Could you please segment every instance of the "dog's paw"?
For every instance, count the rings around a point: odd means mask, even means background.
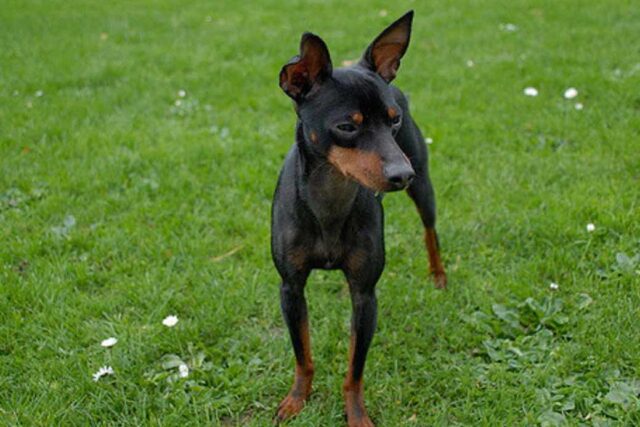
[[[369,417],[365,414],[364,416],[359,418],[355,419],[348,418],[348,426],[351,427],[375,427],[375,426]]]
[[[438,271],[433,273],[433,277],[436,289],[443,289],[443,290],[447,288],[447,280],[446,273],[443,271]]]
[[[345,411],[348,427],[374,427],[374,424],[369,417],[363,402],[362,389],[357,392],[352,392],[346,391],[344,396],[345,398]]]
[[[277,410],[276,417],[276,421],[279,422],[293,417],[297,415],[303,409],[304,405],[304,399],[297,397],[288,394],[279,405]]]

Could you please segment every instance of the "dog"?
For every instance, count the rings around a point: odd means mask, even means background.
[[[289,332],[295,356],[295,375],[292,387],[277,409],[276,422],[299,414],[311,392],[314,369],[311,353],[307,308],[304,291],[311,269],[341,269],[347,278],[352,302],[351,334],[348,371],[343,386],[346,416],[349,427],[374,426],[363,403],[363,374],[367,353],[376,327],[377,307],[375,287],[385,265],[383,229],[382,193],[405,190],[416,205],[425,229],[425,240],[431,272],[437,288],[446,288],[447,278],[440,257],[438,239],[435,227],[435,198],[428,172],[428,155],[423,136],[409,113],[408,101],[401,91],[391,84],[409,44],[414,11],[409,11],[379,34],[365,51],[359,62],[349,67],[333,69],[329,51],[323,39],[311,33],[303,33],[300,43],[300,53],[282,67],[279,77],[280,88],[292,99],[297,116],[295,143],[288,153],[279,176],[273,200],[271,249],[273,261],[282,280],[280,291],[281,310]]]

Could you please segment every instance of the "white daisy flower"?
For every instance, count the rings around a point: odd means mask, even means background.
[[[35,96],[38,97],[42,97],[44,94],[45,93],[41,90],[39,90],[35,92]]]
[[[588,232],[592,232],[595,231],[595,225],[593,223],[589,223],[588,225],[587,223],[586,229]]]
[[[379,16],[382,17],[386,17],[388,14],[387,10],[383,9],[379,11]]]
[[[575,98],[578,94],[578,93],[577,89],[571,87],[567,89],[566,89],[564,93],[564,98],[567,99],[571,99]]]
[[[162,324],[167,327],[171,327],[175,326],[178,322],[178,317],[174,315],[170,315],[163,319]]]
[[[93,381],[96,382],[101,378],[108,375],[114,375],[114,371],[112,367],[110,366],[102,366],[97,372],[93,374]]]
[[[114,346],[118,341],[115,337],[110,337],[106,339],[101,341],[101,346],[107,348]]]
[[[559,285],[557,283],[551,282],[549,286],[550,290],[553,290],[554,291],[559,289]]]
[[[427,144],[431,144],[433,143],[433,139],[431,137],[427,137],[426,139],[425,137],[425,143]]]
[[[524,90],[524,94],[527,96],[535,97],[538,96],[538,91],[536,88],[532,87],[526,87]]]
[[[578,102],[578,103],[575,104],[574,108],[577,110],[582,110],[584,108],[583,104]]]
[[[182,105],[182,101],[179,99],[175,101],[175,106],[179,107],[180,106]]]
[[[466,63],[467,67],[472,68],[470,67],[474,67],[475,64],[473,60],[470,59],[466,61]]]
[[[182,89],[178,91],[178,95],[180,98],[184,98],[186,95],[186,91]]]
[[[186,378],[189,374],[189,368],[185,363],[183,363],[178,366],[179,371],[179,377],[182,378]]]
[[[515,24],[509,23],[505,23],[507,24],[500,24],[500,29],[507,32],[514,32],[518,30],[518,28]]]

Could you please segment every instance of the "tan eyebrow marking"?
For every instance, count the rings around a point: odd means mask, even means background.
[[[351,115],[351,117],[354,123],[358,125],[362,124],[363,120],[364,119],[362,114],[360,112],[356,112]]]
[[[393,119],[393,118],[397,116],[397,112],[393,107],[389,107],[387,111],[389,117]]]

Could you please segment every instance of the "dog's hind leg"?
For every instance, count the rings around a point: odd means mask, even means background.
[[[425,229],[424,236],[428,256],[430,271],[434,278],[436,288],[445,289],[447,284],[447,279],[444,267],[440,257],[439,248],[439,243],[435,225],[436,216],[435,209],[435,198],[432,186],[428,178],[425,173],[418,173],[407,190],[407,192],[416,205]]]

